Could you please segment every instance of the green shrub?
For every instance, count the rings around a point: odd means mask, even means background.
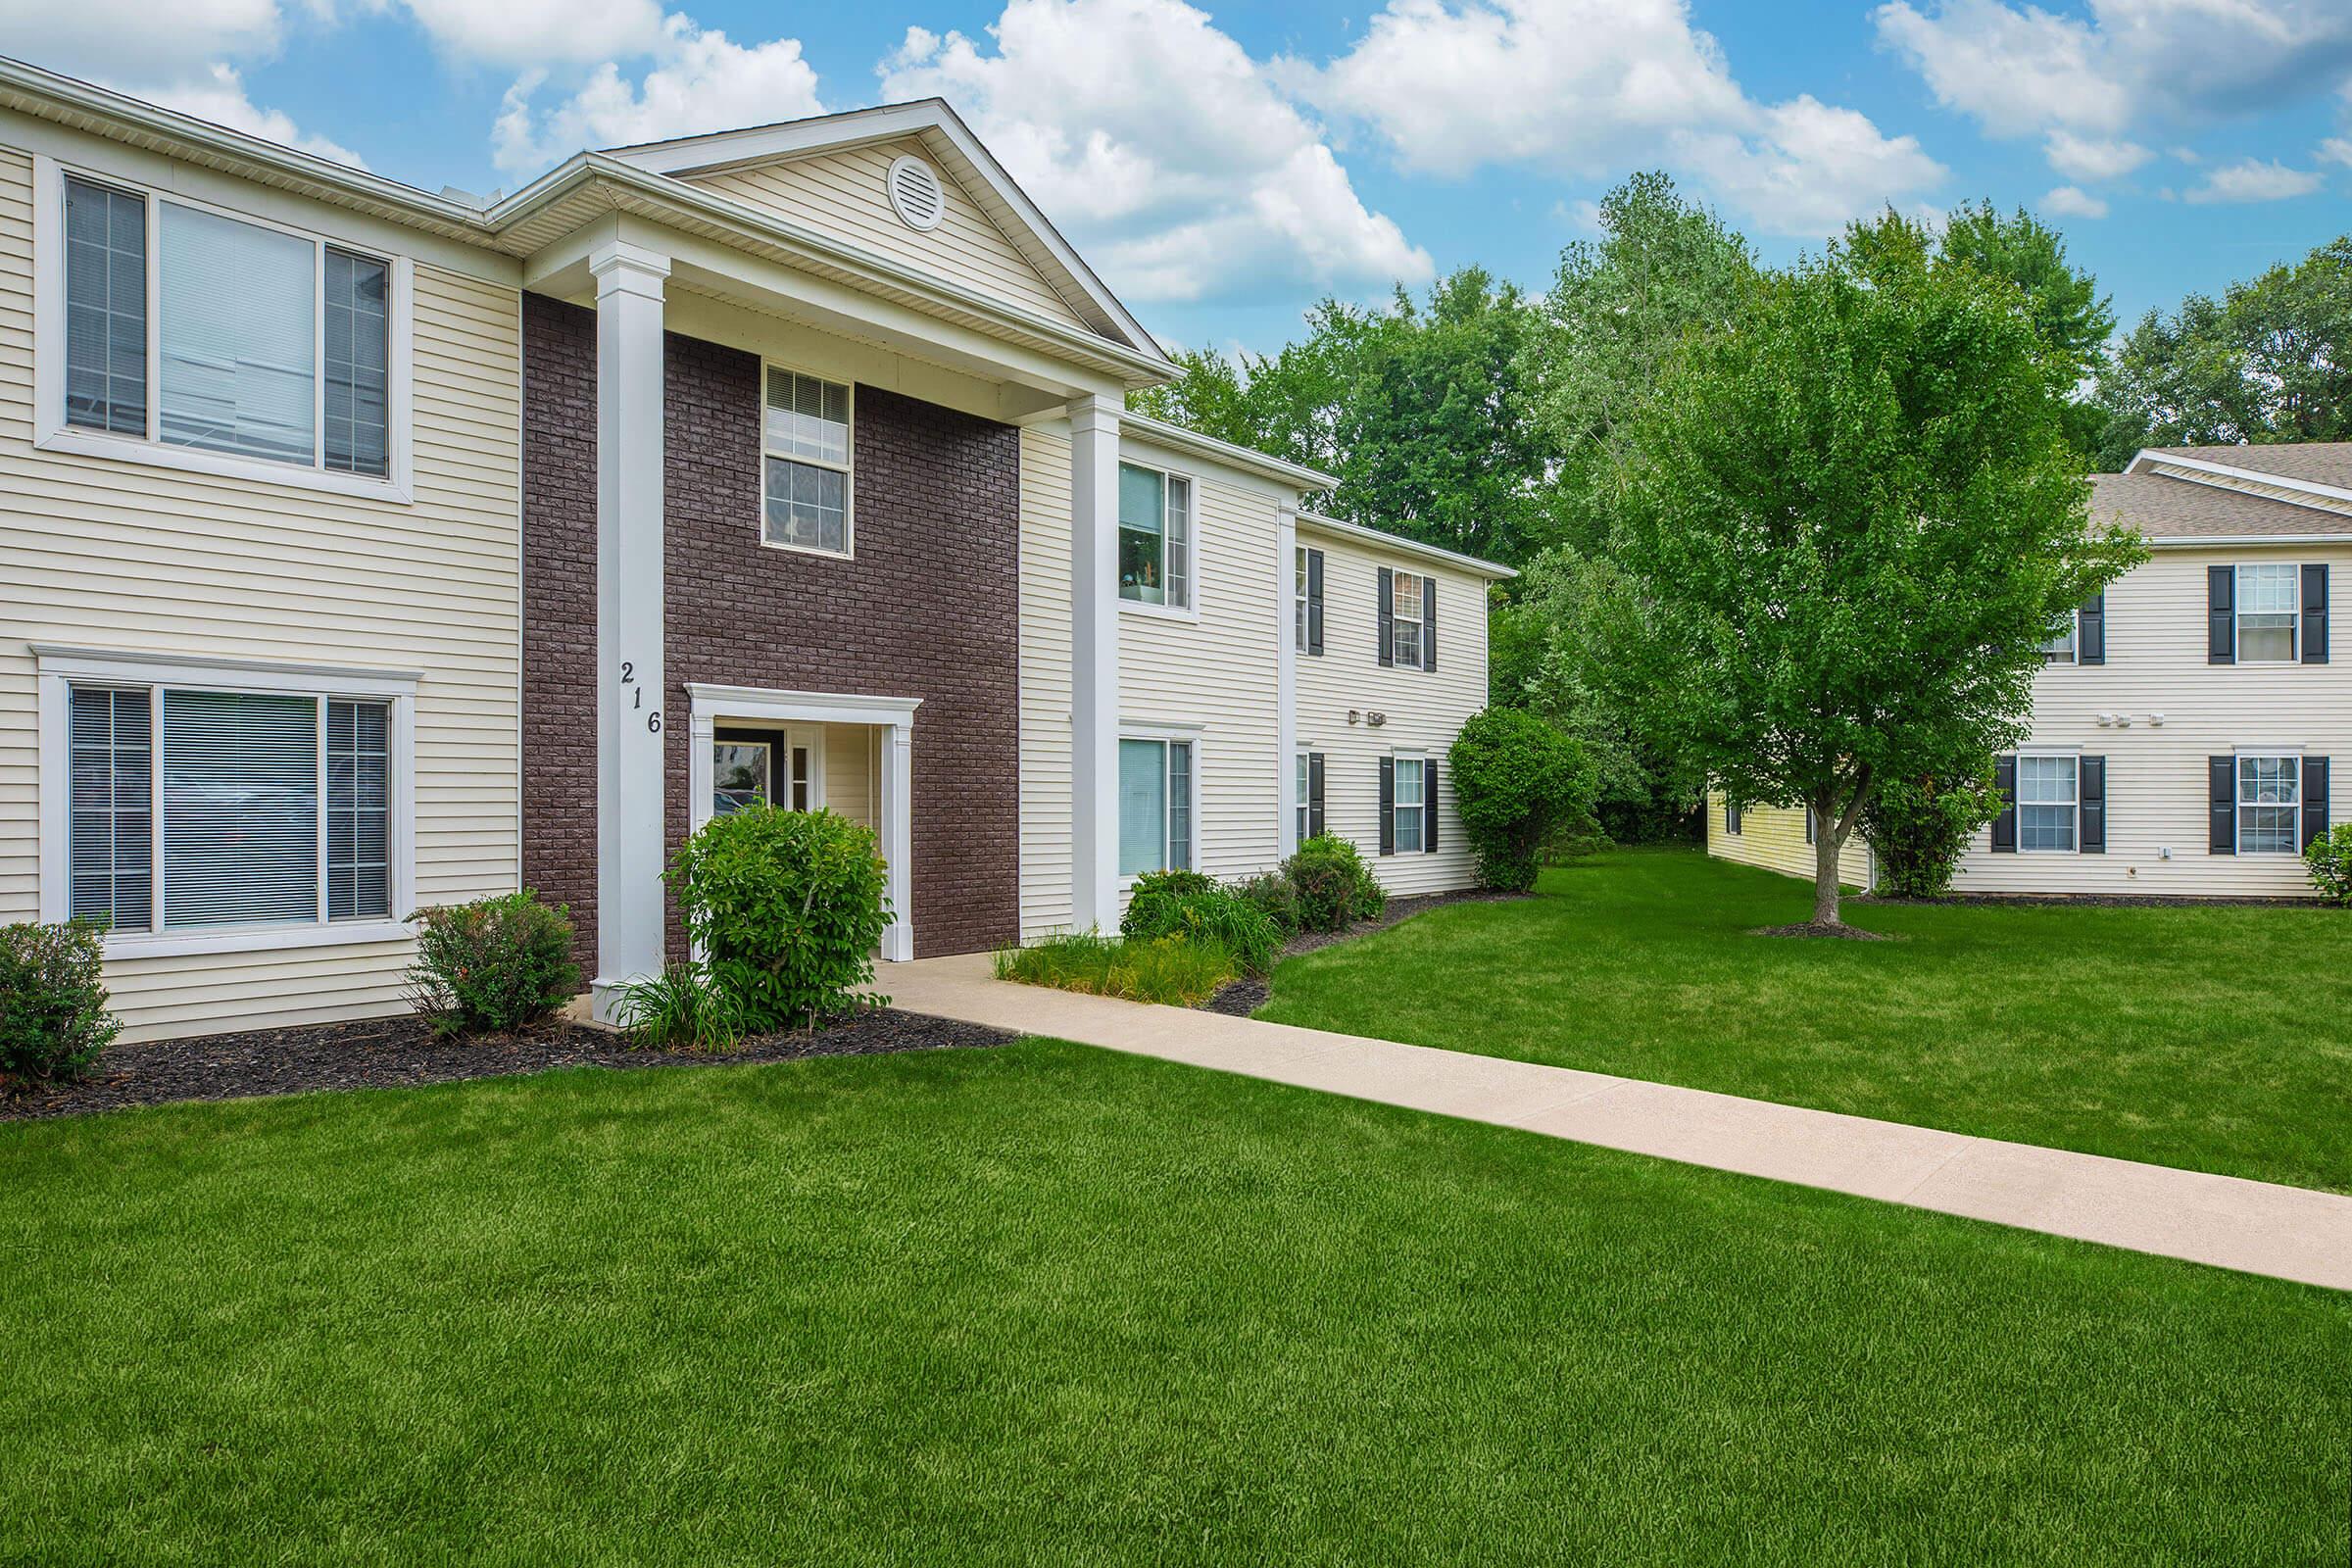
[[[888,999],[861,991],[873,978],[873,954],[892,916],[885,891],[885,870],[872,830],[829,810],[794,811],[758,804],[712,819],[684,844],[668,874],[689,932],[704,955],[710,976],[729,994],[746,1031],[756,1033],[816,1022],[863,1007],[885,1005]]]
[[[120,1022],[108,1011],[109,996],[101,975],[101,928],[85,922],[19,923],[0,926],[0,1082],[18,1084],[76,1078],[120,1032]]]
[[[1121,923],[1121,934],[1130,941],[1147,941],[1173,936],[1224,947],[1248,974],[1264,974],[1284,939],[1281,931],[1263,911],[1203,876],[1190,872],[1162,872],[1138,878]]]
[[[1282,872],[1294,888],[1301,930],[1339,931],[1353,920],[1377,918],[1385,908],[1386,894],[1352,842],[1327,834],[1307,839],[1282,864]]]
[[[1171,937],[1132,942],[1090,932],[1053,936],[1029,947],[1004,950],[995,955],[995,971],[999,979],[1142,1002],[1197,1007],[1237,977],[1238,967],[1233,956],[1217,944]]]
[[[542,1023],[579,992],[583,978],[570,954],[574,937],[566,906],[547,906],[530,890],[459,905],[425,908],[409,917],[417,928],[418,951],[408,977],[413,1005],[444,1036],[512,1033]]]
[[[1234,896],[1265,914],[1286,942],[1300,929],[1298,896],[1296,888],[1288,877],[1279,871],[1266,871],[1233,884],[1230,889]]]
[[[1544,848],[1560,829],[1590,822],[1597,787],[1596,773],[1583,747],[1572,736],[1524,709],[1488,708],[1466,722],[1448,751],[1457,809],[1486,886],[1516,892],[1532,889]]]
[[[2335,824],[2327,834],[2315,838],[2304,850],[2303,857],[2315,886],[2324,900],[2339,907],[2352,907],[2352,821]]]
[[[1949,892],[1962,856],[1974,833],[1999,813],[2001,802],[1988,761],[1981,776],[1947,780],[1932,778],[1883,780],[1864,807],[1858,828],[1876,856],[1882,889],[1904,897],[1936,898]]]
[[[744,1035],[742,1010],[733,996],[698,963],[670,963],[661,973],[619,986],[614,1008],[616,1021],[632,1045],[650,1049],[724,1053],[740,1045]]]

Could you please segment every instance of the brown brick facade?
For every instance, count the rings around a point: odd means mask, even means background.
[[[689,828],[687,682],[923,699],[912,727],[912,918],[919,955],[978,951],[1016,939],[1018,899],[1017,433],[1014,428],[862,385],[855,390],[854,561],[761,547],[760,363],[755,355],[672,333],[665,339],[665,646],[668,839],[673,848]],[[591,956],[594,930],[595,314],[525,296],[524,651],[525,882],[570,903]]]

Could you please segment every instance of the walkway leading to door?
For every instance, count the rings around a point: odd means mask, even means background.
[[[2352,1197],[1993,1140],[1570,1069],[996,981],[986,955],[891,964],[879,980],[901,1009],[1036,1034],[1705,1166],[1781,1180],[2242,1271],[2352,1291]]]

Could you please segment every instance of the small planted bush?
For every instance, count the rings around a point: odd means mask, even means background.
[[[1282,873],[1294,888],[1300,929],[1337,932],[1355,920],[1377,918],[1385,908],[1387,895],[1351,841],[1325,834],[1305,840],[1282,865]]]
[[[1230,891],[1239,899],[1256,908],[1270,919],[1283,939],[1287,940],[1300,929],[1298,900],[1297,890],[1288,877],[1278,870],[1260,873],[1233,885]]]
[[[1563,828],[1589,821],[1597,789],[1596,773],[1580,743],[1553,724],[1525,709],[1490,708],[1467,720],[1448,752],[1458,809],[1486,886],[1520,893],[1533,888],[1544,850]]]
[[[885,891],[885,867],[872,830],[829,810],[797,811],[756,804],[710,821],[681,847],[668,874],[689,932],[704,955],[709,973],[739,1011],[742,1030],[754,1033],[814,1024],[860,1008],[884,1005],[888,1000],[865,990],[873,979],[873,956],[892,914]]]
[[[581,971],[571,956],[574,934],[566,906],[549,906],[529,889],[461,905],[424,908],[409,918],[417,928],[418,952],[408,976],[413,1004],[445,1036],[514,1033],[543,1023],[581,990]]]
[[[1886,779],[1881,782],[1863,809],[1858,828],[1877,858],[1882,884],[1887,891],[1907,898],[1939,898],[1950,891],[1961,858],[1974,833],[1996,816],[2002,805],[1988,761],[1981,777]]]
[[[1285,937],[1270,917],[1258,907],[1197,872],[1162,872],[1139,877],[1121,923],[1121,934],[1131,942],[1174,938],[1222,947],[1247,973],[1262,974],[1270,965]]]
[[[2352,822],[2337,823],[2326,834],[2313,839],[2303,852],[2305,862],[2317,890],[2325,901],[2339,907],[2352,907]]]
[[[100,928],[85,922],[19,923],[0,926],[0,1084],[21,1086],[78,1077],[120,1031],[120,1023],[109,1011],[109,996],[101,976]]]
[[[648,1049],[722,1053],[733,1050],[744,1038],[743,1011],[733,997],[703,966],[692,963],[666,964],[662,974],[622,985],[616,1001],[616,1020],[631,1044]]]
[[[1234,956],[1217,944],[1175,937],[1131,941],[1089,932],[1054,936],[1028,947],[1000,951],[995,956],[995,972],[999,979],[1142,1002],[1184,1006],[1199,1006],[1239,974]]]

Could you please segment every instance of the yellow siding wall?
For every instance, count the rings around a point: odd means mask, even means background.
[[[416,891],[421,904],[456,902],[515,887],[518,874],[518,295],[419,262],[415,267],[415,502],[407,505],[35,450],[32,444],[32,160],[20,150],[0,145],[0,577],[9,587],[0,605],[0,920],[38,914],[37,710],[31,644],[422,670],[416,719]],[[117,960],[107,974],[130,1039],[401,1010],[410,944],[402,943]]]
[[[1316,532],[1302,524],[1298,543],[1325,552],[1324,655],[1297,657],[1298,748],[1325,755],[1326,831],[1354,841],[1391,893],[1407,894],[1457,889],[1476,884],[1475,864],[1456,814],[1447,751],[1464,721],[1486,706],[1488,694],[1486,584],[1484,579],[1406,554]],[[1378,760],[1401,750],[1421,752],[1438,769],[1441,819],[1437,852],[1380,857]],[[1437,578],[1437,669],[1425,671],[1378,664],[1378,570],[1383,566]],[[1348,720],[1349,711],[1386,714],[1382,727]]]
[[[1707,805],[1707,843],[1709,855],[1808,880],[1815,876],[1817,846],[1806,841],[1804,809],[1764,806],[1747,808],[1741,811],[1741,830],[1738,835],[1727,831],[1725,803],[1720,793],[1710,793]],[[1871,885],[1870,852],[1858,832],[1839,850],[1839,877],[1843,884],[1863,889]]]

